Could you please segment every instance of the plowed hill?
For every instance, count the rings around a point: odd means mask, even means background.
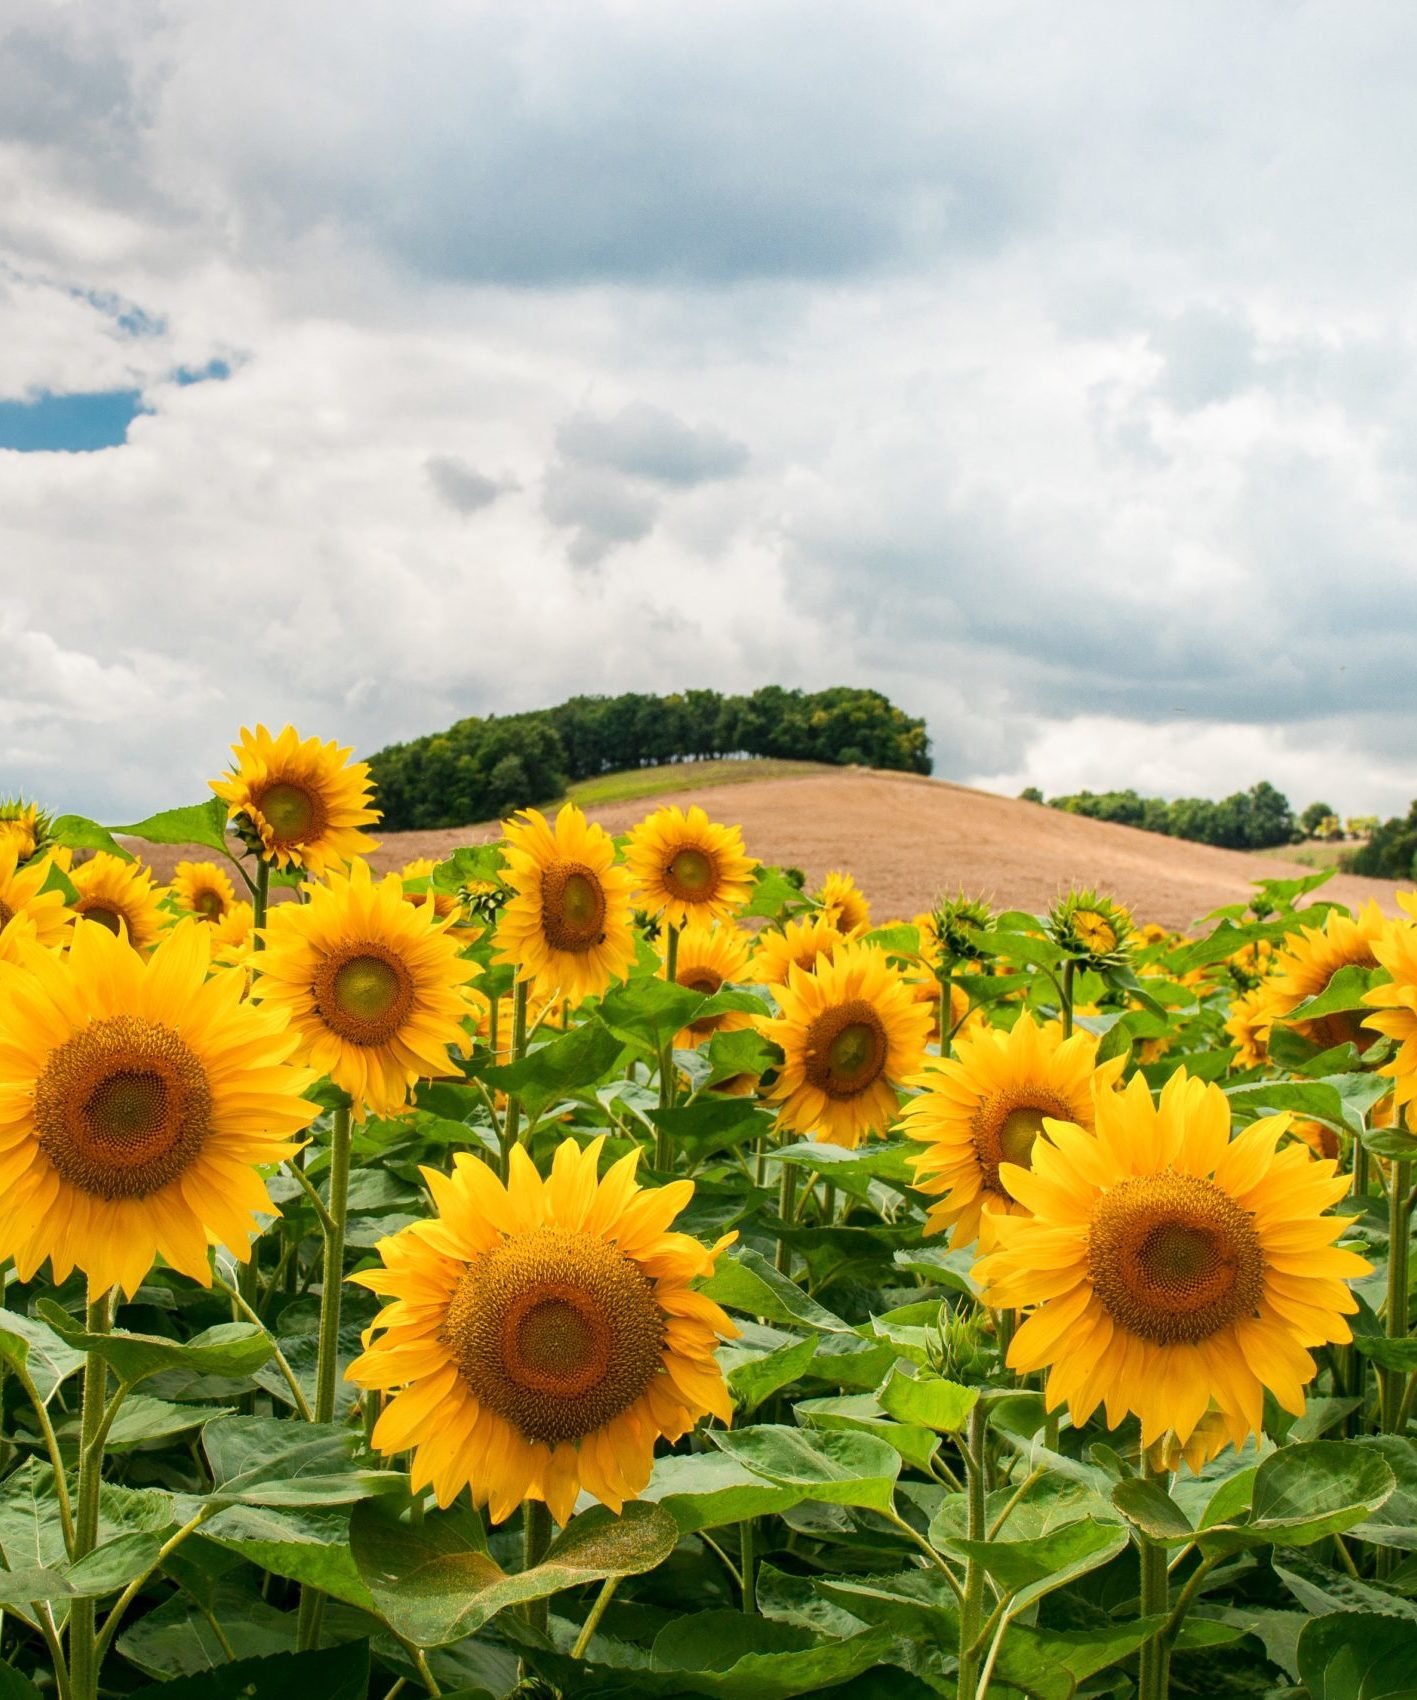
[[[1070,886],[1092,885],[1124,902],[1137,918],[1183,928],[1220,905],[1248,898],[1252,880],[1301,876],[1311,870],[1266,856],[1218,849],[1084,818],[929,778],[865,770],[827,769],[732,786],[666,788],[657,796],[591,806],[586,812],[612,832],[621,832],[662,802],[701,803],[715,818],[742,823],[747,849],[765,862],[801,867],[814,885],[833,867],[851,871],[867,893],[877,920],[909,916],[959,888],[1003,906],[1039,911]],[[462,829],[388,834],[372,862],[382,870],[497,836],[496,822]],[[1324,890],[1353,908],[1374,896],[1388,913],[1396,913],[1394,882],[1339,875]],[[162,879],[183,856],[204,857],[205,851],[152,845],[150,858]],[[679,769],[687,783],[694,769]]]

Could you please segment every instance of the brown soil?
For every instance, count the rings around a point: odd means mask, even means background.
[[[1124,903],[1138,919],[1184,928],[1218,906],[1249,898],[1252,880],[1299,877],[1312,871],[1274,858],[1208,847],[1105,823],[923,777],[861,770],[838,770],[735,786],[729,795],[713,787],[592,807],[587,814],[613,832],[622,832],[662,802],[701,803],[713,817],[741,824],[748,851],[765,862],[803,868],[812,886],[834,867],[852,872],[867,894],[878,922],[912,915],[958,889],[1001,906],[1039,912],[1071,886],[1094,886]],[[497,837],[495,822],[469,828],[389,834],[371,860],[378,869],[397,868],[417,856],[444,856],[453,848]],[[1323,893],[1353,907],[1375,897],[1387,913],[1396,915],[1395,882],[1336,874]],[[159,877],[167,879],[177,859],[208,857],[203,849],[150,845],[150,858]]]

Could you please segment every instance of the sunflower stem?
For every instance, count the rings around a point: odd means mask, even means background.
[[[986,1570],[976,1555],[967,1560],[960,1616],[957,1692],[958,1700],[975,1700],[979,1678],[980,1634]],[[976,1402],[969,1415],[966,1442],[963,1452],[966,1476],[967,1539],[971,1542],[985,1542],[988,1537],[986,1506],[987,1493],[986,1408],[982,1402]]]
[[[940,1053],[942,1058],[949,1058],[952,1050],[952,967],[946,965],[939,975],[940,991],[939,1007]]]
[[[529,1499],[523,1504],[523,1571],[530,1571],[541,1564],[550,1545],[552,1532],[552,1521],[549,1508],[544,1501]],[[527,1620],[530,1626],[546,1634],[549,1618],[549,1600],[545,1596],[527,1603]]]
[[[521,1105],[518,1095],[514,1092],[508,1094],[502,1129],[501,1158],[501,1177],[504,1182],[509,1178],[511,1152],[519,1140]],[[527,1024],[529,981],[522,980],[515,984],[513,998],[512,1063],[520,1061],[525,1054],[527,1041]]]
[[[755,1527],[753,1519],[749,1518],[739,1523],[740,1545],[740,1571],[742,1611],[744,1615],[751,1616],[756,1613],[755,1550]]]
[[[779,1272],[790,1277],[792,1256],[786,1232],[793,1219],[797,1181],[796,1164],[783,1160],[779,1165],[779,1190],[778,1213],[782,1227],[778,1237],[775,1266]]]
[[[1073,959],[1069,958],[1063,962],[1060,992],[1060,1013],[1064,1039],[1071,1037],[1073,1030],[1073,984],[1076,964]]]
[[[673,1037],[672,1033],[661,1047],[659,1061],[659,1097],[661,1110],[673,1107],[674,1093]],[[680,929],[666,922],[665,980],[671,984],[676,983],[679,936]],[[669,1134],[660,1128],[656,1134],[655,1166],[660,1173],[667,1173],[672,1165],[673,1155]]]
[[[1389,1190],[1389,1237],[1386,1333],[1391,1340],[1406,1340],[1409,1328],[1409,1272],[1411,1231],[1409,1198],[1412,1170],[1411,1160],[1394,1161]],[[1382,1371],[1383,1396],[1382,1403],[1384,1432],[1397,1433],[1402,1412],[1405,1377],[1396,1370]]]
[[[583,1658],[589,1643],[616,1591],[620,1578],[612,1575],[604,1581],[572,1648],[571,1656],[576,1659]]]
[[[78,1505],[74,1536],[75,1561],[86,1557],[97,1546],[103,1457],[102,1440],[107,1403],[107,1365],[98,1351],[90,1350],[86,1355],[82,1391]],[[97,1700],[99,1656],[96,1637],[96,1602],[90,1598],[73,1600],[70,1610],[69,1655],[72,1700]],[[106,1292],[88,1303],[86,1325],[89,1334],[107,1334],[111,1327],[110,1295]]]
[[[1169,1605],[1169,1581],[1166,1547],[1138,1532],[1140,1586],[1139,1593],[1139,1613],[1141,1617],[1166,1616]],[[1170,1643],[1166,1633],[1169,1620],[1138,1651],[1138,1700],[1168,1700],[1170,1689],[1169,1681]],[[1164,1492],[1168,1484],[1167,1471],[1153,1472],[1143,1464],[1143,1474],[1159,1481]]]

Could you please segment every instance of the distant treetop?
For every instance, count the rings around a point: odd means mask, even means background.
[[[924,721],[908,716],[877,691],[840,686],[813,693],[768,685],[748,695],[726,696],[711,690],[690,690],[665,696],[631,693],[613,697],[577,696],[553,708],[506,716],[462,719],[446,731],[385,748],[369,758],[384,828],[390,831],[461,826],[555,799],[571,781],[635,767],[735,756],[806,760],[928,774],[932,769]]]

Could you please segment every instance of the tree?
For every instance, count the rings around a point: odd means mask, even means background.
[[[1298,817],[1298,824],[1303,830],[1306,836],[1312,837],[1316,835],[1321,824],[1328,818],[1336,815],[1336,811],[1327,802],[1317,801],[1308,805]]]

